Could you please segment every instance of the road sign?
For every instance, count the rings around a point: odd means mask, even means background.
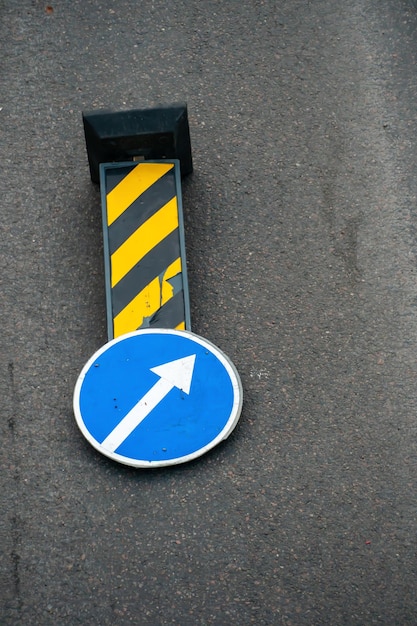
[[[103,111],[83,114],[84,127],[91,178],[101,186],[108,335],[110,341],[91,358],[80,373],[74,392],[74,411],[79,428],[93,447],[112,459],[136,467],[154,467],[178,464],[199,457],[229,436],[238,421],[242,405],[242,388],[238,373],[228,358],[210,342],[191,333],[190,310],[186,266],[180,175],[190,174],[193,170],[187,108],[185,103],[160,107],[114,113]]]
[[[242,408],[242,388],[238,373],[229,358],[210,342],[190,332],[165,329],[143,329],[116,338],[97,351],[81,371],[74,392],[74,412],[80,430],[93,447],[113,460],[136,467],[158,467],[178,464],[197,458],[228,437],[236,425]]]
[[[181,184],[178,160],[133,162],[100,165],[100,182],[102,201],[104,254],[106,281],[107,319],[109,340],[141,328],[155,327],[191,330],[181,195]]]

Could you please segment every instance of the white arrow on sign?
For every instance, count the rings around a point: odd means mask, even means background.
[[[161,377],[146,394],[138,402],[109,434],[100,446],[113,453],[133,431],[175,386],[189,395],[191,384],[196,354],[190,356],[178,359],[153,368],[149,370]]]

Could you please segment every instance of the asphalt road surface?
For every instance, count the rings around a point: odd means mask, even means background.
[[[125,626],[402,625],[417,624],[417,394],[416,390],[417,304],[417,3],[410,0],[143,0],[51,0],[0,0],[0,21],[1,321],[1,538],[0,623],[5,626]],[[221,348],[239,368],[244,390],[244,407],[238,427],[227,441],[192,464],[152,471],[128,468],[99,455],[80,434],[72,413],[72,393],[80,369],[106,339],[102,241],[99,190],[90,182],[81,119],[81,110],[138,108],[176,101],[188,101],[195,171],[183,186],[192,329]]]

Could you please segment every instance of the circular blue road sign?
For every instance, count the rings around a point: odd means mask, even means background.
[[[114,460],[131,466],[146,468],[179,464],[199,457],[230,435],[240,416],[242,405],[242,387],[238,373],[229,359],[210,342],[190,332],[164,329],[143,329],[114,339],[96,352],[83,368],[76,383],[74,394],[74,412],[79,429],[94,448]]]

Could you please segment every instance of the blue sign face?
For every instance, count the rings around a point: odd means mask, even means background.
[[[155,467],[177,464],[191,460],[203,454],[229,436],[238,421],[242,405],[242,388],[237,371],[224,354],[208,341],[190,332],[161,329],[144,329],[120,337],[108,343],[91,358],[80,373],[74,392],[74,412],[79,428],[90,443],[103,454],[119,462],[136,467]]]

